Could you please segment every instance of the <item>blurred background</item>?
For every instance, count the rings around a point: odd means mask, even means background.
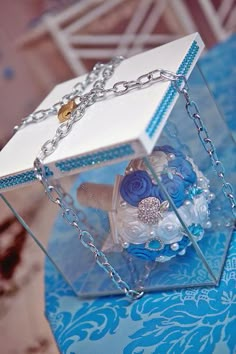
[[[54,0],[9,0],[1,1],[0,24],[0,149],[4,146],[12,134],[13,127],[24,117],[32,112],[55,85],[88,71],[96,61],[104,62],[115,55],[131,56],[137,53],[160,45],[196,31],[200,33],[208,49],[229,37],[236,30],[236,0]],[[0,209],[0,354],[58,353],[57,349],[44,316],[43,291],[43,254],[26,234],[24,230],[1,201]],[[41,234],[47,236],[50,231],[56,211],[52,210],[41,194],[41,189],[36,186],[25,188],[25,193],[13,191],[6,195],[14,204],[23,216],[32,221]],[[43,213],[51,214],[52,224],[42,225]],[[31,203],[24,203],[22,196],[26,199]]]

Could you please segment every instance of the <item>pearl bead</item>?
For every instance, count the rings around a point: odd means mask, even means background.
[[[209,192],[209,190],[207,189],[203,189],[203,194],[208,196]]]
[[[190,200],[186,200],[184,203],[184,205],[188,206],[191,205],[191,201]]]
[[[124,207],[128,204],[124,201],[121,201],[120,204],[121,207]]]
[[[127,249],[129,247],[129,243],[127,242],[123,242],[122,247],[123,245],[123,248]]]
[[[172,231],[174,227],[173,225],[167,225],[166,228],[167,231]]]
[[[207,221],[205,225],[206,230],[207,229],[210,229],[212,227],[212,223],[209,221]]]
[[[225,222],[225,226],[228,227],[234,226],[233,225],[232,221],[228,220]]]
[[[208,201],[209,199],[210,201],[215,199],[215,194],[213,193],[209,193],[208,197]]]
[[[181,250],[178,254],[182,256],[183,255],[185,255],[186,251],[186,249],[182,249],[184,250]]]
[[[168,155],[168,156],[170,160],[174,160],[175,159],[175,155],[172,153]]]
[[[205,181],[203,177],[199,177],[197,180],[197,185],[202,186],[203,187],[207,185],[206,179]]]
[[[179,244],[177,243],[172,243],[174,244],[170,244],[172,245],[170,246],[173,251],[177,251],[179,248]]]
[[[155,231],[151,231],[150,234],[151,237],[153,237],[155,233],[153,232]]]
[[[127,167],[126,170],[126,174],[128,174],[134,171],[133,167],[131,166],[129,167]]]

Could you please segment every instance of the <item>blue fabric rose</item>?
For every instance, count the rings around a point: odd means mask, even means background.
[[[185,187],[183,179],[181,177],[174,175],[172,179],[170,179],[167,174],[163,175],[162,176],[162,182],[176,207],[180,207],[183,203],[186,197],[185,191]],[[160,189],[160,193],[161,201],[166,200],[166,196]]]
[[[150,195],[152,197],[158,198],[160,201],[160,190],[158,186],[154,184],[153,183],[152,189]]]
[[[158,252],[149,250],[145,248],[145,244],[133,245],[132,243],[127,249],[128,253],[129,253],[136,257],[140,258],[144,260],[151,261],[155,261],[156,258],[158,254]]]
[[[156,146],[154,149],[154,151],[161,151],[167,154],[173,154],[177,157],[180,157],[185,158],[185,156],[181,151],[177,150],[171,146],[167,145],[162,145],[164,146]]]
[[[179,173],[183,176],[184,180],[184,184],[187,186],[195,183],[197,179],[196,173],[194,171],[190,162],[184,159],[180,158],[176,158],[176,159],[169,161],[168,166],[173,167],[176,169],[177,173]]]
[[[131,205],[136,207],[141,200],[150,196],[151,194],[152,189],[153,185],[151,179],[146,171],[139,170],[131,173],[125,176],[121,183],[120,189],[120,193],[123,199]]]
[[[153,251],[146,248],[145,247],[145,243],[141,244],[130,244],[128,248],[126,249],[128,253],[132,254],[134,256],[142,259],[148,261],[154,261],[159,257],[161,256],[170,257],[176,256],[176,254],[184,249],[190,245],[191,243],[188,238],[189,237],[183,236],[182,241],[178,242],[179,248],[175,251],[171,249],[171,245],[167,244],[168,245],[165,245],[163,249],[158,251]]]

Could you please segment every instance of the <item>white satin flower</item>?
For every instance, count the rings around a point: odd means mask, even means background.
[[[139,244],[144,243],[150,239],[150,233],[151,229],[149,225],[142,223],[138,218],[138,209],[127,204],[128,205],[118,208],[117,213],[117,226],[119,234],[123,242],[133,243],[134,244]]]
[[[208,204],[206,199],[202,194],[199,198],[195,198],[194,201],[194,214],[195,214],[194,218],[194,222],[203,226],[204,227],[209,218],[209,209]]]
[[[188,157],[186,159],[191,163],[194,170],[197,176],[197,184],[200,188],[204,189],[208,189],[209,187],[209,181],[204,175],[201,170],[200,171],[194,162],[192,158]]]
[[[168,160],[167,156],[164,152],[160,151],[154,151],[149,157],[148,159],[154,170],[156,174],[160,174],[168,164]],[[136,159],[131,161],[133,162],[129,165],[127,170],[129,170],[130,166],[133,170],[143,170],[147,171],[150,176],[153,180],[154,184],[155,182],[155,180],[153,175],[146,165],[142,159]]]
[[[191,202],[187,205],[185,205],[185,204],[178,209],[180,216],[186,225],[189,226],[194,222],[195,215],[194,206],[192,202]]]
[[[154,151],[152,155],[149,158],[149,160],[153,168],[156,173],[156,174],[160,174],[168,164],[168,161],[167,156],[164,152],[160,151]]]
[[[170,244],[168,243],[173,243],[178,241],[182,238],[181,225],[177,217],[174,212],[168,212],[170,213],[166,213],[166,215],[164,219],[160,221],[157,228],[155,228],[155,234],[165,243]]]

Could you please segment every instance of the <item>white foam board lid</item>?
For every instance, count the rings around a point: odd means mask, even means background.
[[[113,97],[96,103],[88,108],[83,118],[75,124],[68,136],[61,141],[55,152],[46,159],[45,163],[56,177],[103,164],[113,163],[117,160],[133,158],[150,154],[158,138],[178,97],[177,93],[169,81],[155,83],[148,87],[131,91],[125,95]],[[0,153],[0,191],[26,184],[35,180],[33,173],[33,162],[43,144],[53,137],[59,124],[56,114],[39,123],[26,126],[15,134]],[[106,85],[107,89],[119,81],[135,80],[140,76],[153,70],[162,68],[177,73],[189,76],[204,47],[203,43],[197,32],[182,38],[124,60],[116,69],[112,77]],[[84,79],[79,77],[62,83],[56,86],[43,101],[36,110],[49,108],[63,96],[70,91],[77,82]]]

